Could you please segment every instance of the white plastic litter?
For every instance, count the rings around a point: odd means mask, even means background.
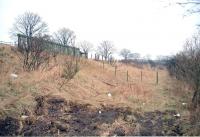
[[[103,112],[99,111],[99,115],[100,114]]]
[[[112,96],[111,93],[108,93],[108,97],[111,97]]]
[[[178,113],[175,115],[173,116],[177,117],[180,117],[180,114]]]
[[[28,116],[24,115],[22,115],[21,118],[24,119],[28,118]]]
[[[145,103],[142,103],[142,105],[145,105]]]
[[[9,75],[14,79],[15,79],[19,76],[18,75],[13,73]]]
[[[185,104],[187,103],[182,103],[183,106],[187,105]]]

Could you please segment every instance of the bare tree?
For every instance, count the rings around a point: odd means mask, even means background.
[[[75,38],[76,38],[75,34],[72,30],[65,28],[63,28],[59,30],[54,34],[54,37],[55,41],[56,41],[61,44],[65,46],[70,46],[74,47],[75,45]]]
[[[27,71],[35,70],[39,68],[42,64],[47,63],[49,62],[50,54],[51,53],[47,52],[46,47],[48,46],[46,42],[43,37],[27,37],[23,35],[19,35],[18,33],[19,40],[18,41],[18,46],[17,50],[21,53],[19,56],[23,62],[23,69]]]
[[[49,55],[48,54],[44,52],[44,39],[46,39],[48,35],[44,34],[48,31],[46,23],[44,23],[39,15],[30,12],[26,12],[22,15],[18,16],[18,19],[17,17],[13,27],[12,32],[13,35],[18,35],[18,50],[21,54],[22,56],[23,66],[24,70],[34,70],[38,68],[39,66],[47,60],[49,59]]]
[[[196,13],[200,13],[200,0],[180,0],[182,1],[178,0],[180,1],[176,2],[176,4],[180,5],[185,8],[187,12],[191,14]]]
[[[128,49],[122,49],[120,52],[120,54],[124,59],[126,62],[128,60],[131,54],[131,51]]]
[[[104,41],[100,43],[100,46],[98,46],[97,51],[99,54],[103,56],[106,61],[108,61],[109,58],[113,53],[115,51],[113,43],[110,41]]]
[[[17,34],[21,34],[27,36],[27,37],[31,37],[40,36],[46,33],[48,30],[47,24],[44,22],[42,20],[40,16],[34,13],[30,12],[25,12],[25,13],[19,16],[18,17],[13,25],[13,28],[11,30],[11,34],[15,36],[17,36]]]
[[[77,45],[77,47],[79,47],[82,52],[83,50],[83,52],[87,57],[88,59],[88,53],[91,49],[92,51],[93,46],[90,42],[86,41],[81,41],[83,42],[79,42]]]
[[[134,60],[138,60],[140,58],[140,54],[138,53],[131,53],[129,56],[130,58]]]

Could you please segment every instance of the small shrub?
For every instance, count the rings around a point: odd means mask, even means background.
[[[63,71],[63,73],[61,77],[67,79],[68,80],[72,79],[79,70],[79,68],[77,64],[76,64],[72,61],[67,61],[65,64]]]
[[[62,75],[61,76],[63,79],[64,77],[64,80],[60,87],[60,89],[61,89],[63,85],[73,78],[79,70],[78,59],[77,58],[75,59],[69,59],[65,62]]]

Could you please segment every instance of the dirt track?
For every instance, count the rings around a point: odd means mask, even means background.
[[[67,101],[61,98],[55,97],[45,97],[41,96],[36,98],[37,106],[36,104],[35,112],[24,112],[24,114],[30,116],[24,120],[21,120],[9,117],[5,119],[0,120],[0,135],[23,135],[27,136],[36,135],[80,135],[84,136],[97,135],[119,135],[117,136],[140,135],[183,135],[181,130],[179,118],[174,117],[175,111],[171,111],[159,112],[161,111],[141,113],[137,112],[131,112],[129,108],[117,108],[113,106],[103,106],[100,108],[93,108],[87,104],[78,104],[73,102]],[[101,111],[101,114],[98,112]]]

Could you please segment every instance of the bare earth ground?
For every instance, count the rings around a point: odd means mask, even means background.
[[[159,82],[157,86],[156,81],[156,70],[152,69],[147,66],[142,69],[123,64],[117,64],[117,75],[115,76],[114,69],[111,65],[105,64],[103,70],[103,63],[90,60],[80,59],[80,70],[73,79],[68,82],[60,89],[60,86],[63,80],[61,77],[62,71],[62,64],[65,58],[64,56],[57,57],[57,63],[53,58],[48,68],[42,69],[32,72],[22,72],[19,58],[13,48],[7,47],[1,48],[0,53],[0,106],[0,135],[122,135],[190,135],[189,130],[191,126],[188,121],[189,115],[188,107],[192,96],[192,93],[187,85],[171,78],[165,70],[158,70],[159,74]],[[10,76],[11,72],[18,74],[18,78],[13,80]],[[127,83],[127,69],[129,76]],[[179,113],[180,117],[173,116]],[[143,76],[141,82],[141,70]],[[111,98],[107,95],[111,93]],[[186,102],[186,106],[181,104]],[[23,116],[29,116],[24,119]]]

